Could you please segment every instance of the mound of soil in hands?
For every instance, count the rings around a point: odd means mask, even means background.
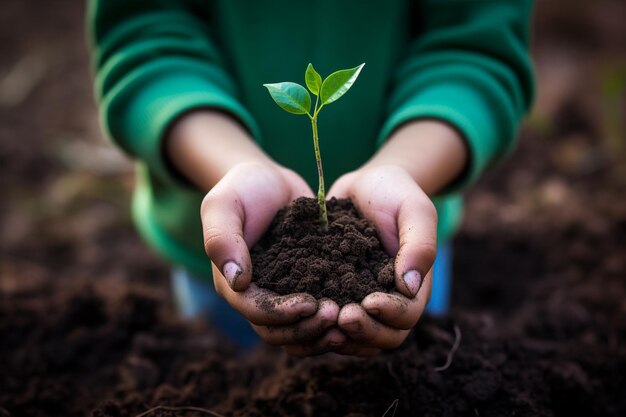
[[[318,299],[327,298],[333,299],[340,306],[353,302],[360,303],[365,296],[374,292],[388,292],[394,288],[394,274],[393,259],[385,251],[373,225],[363,217],[349,200],[332,198],[327,203],[329,225],[327,232],[321,227],[317,200],[309,198],[299,198],[278,212],[266,234],[251,250],[254,283],[282,295],[306,292]]]

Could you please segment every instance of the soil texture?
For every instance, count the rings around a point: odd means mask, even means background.
[[[298,199],[279,211],[268,231],[251,252],[253,271],[253,279],[260,287],[269,289],[281,295],[303,292],[313,295],[317,299],[330,298],[340,306],[353,302],[360,303],[364,297],[373,292],[387,292],[394,288],[394,276],[393,259],[385,252],[372,223],[362,217],[354,205],[348,200],[331,198],[327,203],[329,225],[326,232],[321,225],[317,200],[303,197]]]

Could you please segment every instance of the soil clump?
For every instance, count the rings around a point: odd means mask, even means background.
[[[385,251],[374,227],[368,220],[362,217],[356,208],[349,200],[332,198],[327,204],[329,222],[327,231],[323,230],[319,220],[319,211],[316,199],[300,198],[278,212],[267,233],[251,250],[253,270],[253,279],[260,287],[269,289],[281,295],[303,292],[313,295],[316,299],[331,298],[340,306],[350,303],[360,303],[364,297],[373,292],[388,292],[394,288],[394,278],[393,259]]]

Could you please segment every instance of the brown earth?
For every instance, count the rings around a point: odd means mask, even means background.
[[[281,295],[303,292],[309,293],[317,299],[330,298],[340,306],[353,302],[359,303],[369,294],[376,292],[390,292],[394,287],[394,276],[393,259],[385,251],[373,225],[363,217],[349,200],[338,200],[334,198],[327,202],[328,218],[328,230],[324,230],[320,223],[317,199],[300,198],[278,212],[267,233],[251,250],[253,273],[253,279],[260,287],[269,289]]]

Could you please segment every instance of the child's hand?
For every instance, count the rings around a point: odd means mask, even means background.
[[[339,353],[366,356],[376,354],[382,349],[395,348],[402,343],[423,312],[430,295],[431,283],[431,270],[436,254],[437,215],[433,203],[405,170],[395,165],[379,165],[371,167],[367,166],[339,178],[328,194],[340,198],[351,198],[364,216],[373,222],[388,253],[395,255],[395,281],[397,292],[390,294],[378,292],[368,295],[360,304],[348,304],[341,309],[338,319],[338,326],[350,339],[342,346],[333,350]]]
[[[343,342],[346,338],[338,330],[326,331],[336,325],[339,311],[337,304],[329,300],[319,302],[312,296],[304,293],[281,296],[251,284],[251,263],[249,249],[264,233],[278,210],[296,198],[302,196],[313,197],[313,193],[303,179],[292,171],[271,163],[243,163],[235,166],[214,186],[204,199],[201,210],[205,248],[213,264],[215,290],[250,322],[257,333],[269,344],[283,346],[288,353],[303,356],[326,352],[330,345]]]

